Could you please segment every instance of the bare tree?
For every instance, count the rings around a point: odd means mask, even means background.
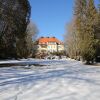
[[[26,41],[29,54],[29,56],[31,56],[35,54],[36,48],[34,45],[34,43],[36,40],[38,33],[38,29],[36,25],[31,21],[28,25],[27,27],[26,34],[27,34]]]
[[[31,40],[34,41],[36,40],[38,33],[39,32],[37,27],[36,24],[31,21],[30,22],[27,27],[26,31],[27,35],[27,37],[31,37]]]
[[[78,55],[79,52],[78,47],[78,38],[76,33],[74,32],[76,32],[75,29],[76,31],[75,24],[75,19],[73,19],[72,22],[67,25],[67,31],[65,35],[65,39],[66,51],[69,57],[71,58],[75,58],[76,59]]]

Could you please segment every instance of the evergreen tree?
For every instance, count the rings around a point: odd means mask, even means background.
[[[83,56],[81,55],[82,53],[83,41],[85,41],[85,35],[86,31],[85,33],[86,27],[86,15],[87,1],[85,0],[76,0],[75,3],[75,12],[74,10],[75,14],[75,20],[76,18],[75,23],[76,32],[74,33],[78,34],[76,36],[78,37],[76,37],[78,42],[78,46],[77,44],[78,50],[78,56]]]
[[[77,37],[79,42],[79,46],[77,47],[79,47],[80,55],[83,59],[83,60],[87,61],[87,63],[93,62],[94,58],[95,58],[96,52],[97,39],[95,39],[96,33],[96,27],[95,29],[96,23],[96,19],[97,13],[96,9],[94,5],[94,0],[76,0],[75,5],[75,11],[76,23],[75,21],[76,29]]]
[[[95,38],[96,38],[98,42],[97,41],[96,52],[96,61],[99,61],[100,63],[100,0],[99,1],[98,8],[98,12],[97,16],[96,20],[97,18],[95,27],[96,31],[96,35]],[[98,57],[99,57],[99,58],[98,59]]]
[[[30,6],[28,0],[0,0],[0,58],[15,57],[16,57],[16,41],[21,40],[19,39],[23,39],[24,40],[26,36],[25,32],[27,27],[28,22],[29,24],[30,12]]]
[[[97,13],[96,9],[94,5],[94,1],[92,0],[88,0],[87,5],[86,16],[85,27],[86,25],[85,30],[84,40],[82,41],[82,45],[81,54],[84,60],[88,61],[86,62],[88,63],[92,62],[93,64],[94,57],[95,59],[96,51],[96,46],[97,42],[95,38],[95,33],[96,35],[95,29],[96,31],[95,26]]]

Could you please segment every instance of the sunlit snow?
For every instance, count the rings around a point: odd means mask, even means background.
[[[31,59],[27,60],[23,60],[19,61],[15,60],[11,61],[6,61],[6,63],[15,63],[15,62],[20,63],[24,63],[28,64],[24,66],[20,66],[4,67],[0,68],[0,100],[100,100],[100,66],[95,66],[83,65],[81,62],[73,60],[68,59],[66,60],[40,60]],[[28,65],[29,64],[34,64],[32,63],[36,63],[42,65],[44,66],[40,66]],[[5,63],[5,61],[1,61],[0,64],[3,63]]]

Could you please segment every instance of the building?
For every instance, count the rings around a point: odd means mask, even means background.
[[[51,53],[56,52],[63,52],[64,50],[64,46],[63,42],[62,42],[55,37],[43,37],[39,38],[36,42],[36,44],[38,52],[50,53],[49,52]]]

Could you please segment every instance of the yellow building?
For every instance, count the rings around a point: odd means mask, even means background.
[[[53,52],[51,53],[56,52],[63,52],[64,50],[64,46],[63,42],[62,42],[56,38],[54,37],[42,37],[40,38],[36,41],[37,45],[37,50],[40,52],[46,52],[44,53]]]

